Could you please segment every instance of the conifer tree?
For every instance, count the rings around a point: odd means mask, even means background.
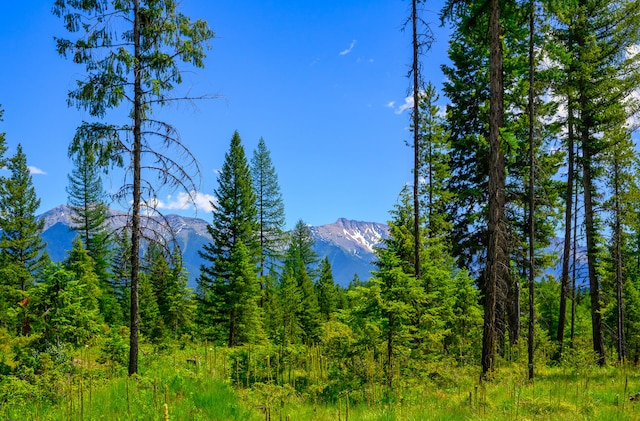
[[[178,339],[178,334],[190,334],[193,328],[196,304],[193,289],[188,287],[188,273],[184,266],[180,249],[175,247],[171,259],[172,264],[170,278],[165,293],[167,296],[168,307],[163,315],[167,329],[173,331],[174,339]]]
[[[75,278],[80,286],[84,289],[83,300],[82,304],[84,309],[93,313],[99,313],[99,304],[101,300],[102,291],[99,278],[95,270],[96,264],[86,249],[81,239],[77,236],[73,243],[72,247],[63,263],[65,268],[73,273]]]
[[[254,260],[240,240],[234,247],[231,254],[231,276],[229,284],[230,298],[229,334],[228,345],[233,346],[258,343],[264,336],[263,313],[259,306],[260,292],[260,286],[257,275]]]
[[[433,84],[429,83],[420,98],[419,111],[420,109],[419,130],[422,154],[421,155],[419,170],[420,177],[424,180],[420,190],[420,204],[424,209],[424,217],[426,228],[425,234],[427,238],[437,238],[441,240],[449,237],[450,225],[446,213],[446,205],[451,201],[453,193],[447,190],[447,184],[451,176],[449,166],[449,141],[444,122],[437,104],[439,97]]]
[[[603,192],[600,187],[602,175],[604,151],[615,146],[615,138],[607,135],[616,128],[624,126],[628,116],[638,108],[631,99],[631,92],[637,88],[640,78],[638,67],[640,55],[630,52],[640,42],[640,20],[637,13],[640,4],[637,0],[621,1],[597,1],[585,0],[577,3],[557,4],[552,10],[558,24],[556,41],[563,47],[555,55],[566,77],[563,84],[559,85],[567,99],[567,108],[570,113],[567,120],[569,134],[574,132],[575,140],[583,154],[580,158],[584,216],[584,223],[591,309],[593,349],[598,354],[600,365],[605,363],[606,352],[602,314],[602,281],[599,267],[602,263],[601,219],[595,210],[600,206]]]
[[[181,141],[175,128],[168,123],[151,118],[154,111],[179,99],[169,94],[182,82],[182,64],[199,68],[203,67],[207,43],[214,35],[204,20],[193,21],[178,11],[178,3],[173,0],[93,0],[55,0],[52,13],[63,19],[65,28],[78,39],[56,39],[57,52],[64,57],[71,56],[76,63],[85,65],[87,78],[77,81],[77,87],[70,91],[68,102],[88,112],[96,121],[84,123],[78,127],[70,148],[71,155],[81,150],[94,152],[100,165],[106,167],[114,165],[126,168],[123,185],[117,196],[131,204],[131,275],[129,376],[138,372],[138,295],[140,268],[141,213],[144,203],[152,203],[157,193],[156,187],[166,185],[183,188],[189,193],[195,191],[194,173],[198,172],[196,159]],[[105,122],[108,110],[127,104],[130,121],[125,123]],[[148,170],[158,178],[157,186],[146,176]],[[182,159],[178,160],[171,153],[175,151]]]
[[[66,190],[68,195],[68,203],[71,210],[71,228],[81,236],[82,241],[96,265],[96,271],[102,282],[106,284],[110,276],[108,270],[110,266],[110,239],[107,227],[107,215],[108,209],[105,199],[106,195],[103,189],[102,180],[99,173],[100,168],[97,163],[95,155],[89,151],[80,150],[73,158],[74,167],[68,177],[69,183]]]
[[[36,278],[46,265],[49,259],[44,249],[46,245],[41,238],[44,221],[36,219],[35,213],[38,209],[40,202],[35,191],[25,155],[20,144],[18,145],[14,156],[8,159],[6,164],[10,174],[0,186],[0,228],[2,232],[0,239],[0,255],[2,255],[4,279],[10,280],[12,287],[23,292],[32,287]]]
[[[71,212],[71,228],[77,232],[93,261],[96,273],[100,281],[100,311],[107,323],[111,325],[121,322],[121,310],[116,299],[116,292],[112,283],[110,271],[111,265],[112,239],[108,230],[107,218],[108,214],[108,208],[105,200],[106,194],[103,189],[102,180],[99,173],[100,169],[93,153],[79,149],[73,158],[74,167],[68,177],[69,183],[67,187],[68,201]]]
[[[91,296],[91,290],[97,290],[97,276],[92,272],[91,259],[82,246],[78,246],[64,263],[48,263],[44,269],[41,279],[32,292],[33,300],[33,306],[39,317],[43,341],[41,345],[43,349],[50,345],[59,345],[66,343],[77,346],[85,344],[100,332],[100,317],[96,297]],[[73,268],[65,268],[66,264]]]
[[[267,265],[274,265],[278,259],[282,258],[285,246],[285,237],[284,233],[285,217],[284,204],[280,190],[277,174],[273,165],[270,154],[263,139],[261,137],[251,159],[251,172],[254,190],[256,197],[256,203],[258,222],[258,235],[260,243],[261,252],[259,264],[259,272],[261,277],[265,276],[268,269]]]
[[[242,286],[236,282],[240,271],[246,271],[245,264],[233,264],[233,253],[238,253],[237,247],[241,243],[246,252],[246,259],[252,264],[257,265],[260,257],[260,251],[257,233],[257,222],[256,199],[252,184],[250,171],[240,137],[236,130],[232,137],[229,149],[218,178],[218,186],[214,192],[217,201],[213,204],[213,223],[207,227],[212,241],[204,246],[200,254],[207,264],[202,266],[199,281],[199,299],[201,322],[214,330],[221,329],[214,334],[217,339],[225,340],[229,346],[238,345],[239,332],[235,314],[237,306],[242,304],[237,301],[242,294],[238,289]]]
[[[317,295],[319,308],[320,313],[324,321],[327,321],[338,306],[338,295],[336,286],[334,282],[331,265],[327,256],[321,261],[320,270],[320,275],[316,284]]]
[[[310,227],[301,219],[299,219],[290,234],[289,242],[290,240],[289,248],[293,248],[303,263],[307,272],[310,276],[314,277],[319,259],[317,254],[313,248],[314,244],[313,236]]]

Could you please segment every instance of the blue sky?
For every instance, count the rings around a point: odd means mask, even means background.
[[[410,6],[409,0],[283,1],[183,0],[180,10],[192,18],[205,18],[216,34],[206,60],[206,67],[185,75],[185,87],[195,94],[219,95],[217,99],[166,109],[160,115],[179,130],[183,141],[198,158],[202,174],[200,193],[205,205],[216,186],[216,170],[221,167],[233,132],[238,129],[249,159],[260,137],[264,138],[278,174],[289,229],[300,219],[315,226],[330,223],[340,217],[385,223],[403,185],[411,180],[412,152],[404,143],[409,139],[409,113],[405,110],[409,83],[407,76],[411,55],[410,32],[401,30]],[[0,43],[3,57],[0,69],[0,103],[5,112],[0,132],[5,132],[11,156],[20,142],[27,156],[43,212],[66,201],[67,175],[72,168],[67,155],[68,144],[81,121],[88,118],[83,112],[66,106],[67,92],[84,73],[84,68],[56,55],[53,36],[65,37],[62,21],[51,14],[52,0],[3,1],[0,6]],[[424,61],[425,78],[440,87],[443,81],[439,66],[445,60],[446,40],[437,17],[438,1],[423,15],[436,32],[437,39]],[[182,195],[177,192],[160,198],[164,212],[194,216],[194,208],[176,209]],[[106,190],[114,189],[121,180],[115,176],[104,181]],[[210,215],[204,205],[198,209],[197,216],[209,221]]]

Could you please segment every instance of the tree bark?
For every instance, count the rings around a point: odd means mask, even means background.
[[[535,100],[535,72],[534,40],[535,20],[535,0],[532,0],[530,6],[531,7],[529,19],[529,96],[528,100],[529,126],[529,164],[530,168],[529,175],[529,214],[528,218],[529,236],[529,243],[528,300],[529,310],[528,333],[528,379],[533,381],[534,375],[535,305],[535,236],[535,173],[535,138],[534,134]]]
[[[496,305],[500,287],[508,278],[509,268],[508,261],[506,227],[504,218],[505,196],[505,162],[501,144],[501,135],[500,131],[503,126],[504,113],[503,94],[503,65],[500,16],[501,16],[500,0],[490,0],[490,19],[489,23],[490,39],[490,125],[489,141],[490,145],[488,191],[489,195],[488,220],[488,232],[489,238],[487,254],[487,261],[485,293],[482,360],[482,372],[485,377],[494,367],[496,344]]]
[[[413,190],[414,214],[414,268],[416,280],[421,278],[421,263],[420,254],[421,246],[420,223],[419,179],[420,158],[419,125],[419,102],[420,98],[419,85],[420,80],[419,75],[419,48],[417,30],[417,0],[412,0],[412,36],[413,58],[412,68],[413,82],[413,95],[414,103],[412,116],[413,120],[414,150]]]
[[[141,138],[142,108],[141,65],[141,33],[139,0],[133,0],[134,26],[134,90],[133,129],[133,194],[132,217],[131,246],[131,292],[130,315],[130,345],[128,375],[132,375],[138,373],[139,319],[139,303],[138,299],[139,281],[140,226],[141,196]]]
[[[591,166],[592,160],[592,149],[589,143],[588,120],[586,126],[582,129],[583,159],[584,157],[583,172],[583,177],[585,225],[589,282],[590,288],[592,328],[593,349],[598,355],[598,365],[604,365],[606,353],[603,334],[603,324],[601,312],[599,280],[596,271],[596,255],[597,251],[596,242],[596,230],[594,220],[593,199],[592,195],[593,187],[593,183]]]

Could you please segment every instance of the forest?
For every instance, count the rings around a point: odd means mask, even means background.
[[[35,217],[40,203],[21,147],[6,157],[8,133],[0,137],[0,308],[0,419],[267,419],[369,420],[440,419],[639,419],[640,388],[640,168],[635,140],[640,102],[640,0],[447,0],[438,17],[452,29],[441,88],[422,77],[433,33],[421,16],[427,2],[411,0],[405,28],[412,36],[409,82],[414,102],[410,121],[413,183],[398,187],[398,201],[389,207],[389,237],[380,244],[370,279],[354,278],[346,289],[335,284],[329,258],[315,254],[309,226],[302,220],[286,231],[284,202],[269,148],[262,138],[251,154],[245,150],[239,131],[233,132],[217,180],[208,228],[210,241],[199,253],[204,260],[195,289],[189,288],[178,245],[154,202],[159,185],[193,192],[198,163],[171,123],[153,117],[170,102],[206,99],[175,94],[185,68],[202,69],[214,32],[205,21],[184,16],[175,0],[54,0],[52,10],[69,36],[56,39],[57,52],[84,72],[69,93],[68,103],[91,117],[79,123],[68,150],[73,164],[66,189],[76,238],[64,261],[53,262],[44,251],[43,222]],[[113,201],[126,204],[129,222],[119,230],[110,230],[106,213]],[[102,181],[113,174],[123,178],[116,193],[107,195]],[[116,110],[126,110],[128,120],[109,119]]]

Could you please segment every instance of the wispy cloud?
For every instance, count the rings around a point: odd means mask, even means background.
[[[400,105],[396,108],[394,112],[397,114],[401,114],[405,111],[408,110],[412,110],[414,106],[414,99],[412,94],[411,96],[407,96],[404,100],[404,103]]]
[[[46,175],[47,173],[41,169],[37,167],[33,166],[28,166],[28,167],[30,174],[35,175]]]
[[[166,200],[157,199],[155,204],[158,209],[165,210],[185,210],[194,209],[194,204],[197,211],[210,212],[213,210],[211,203],[216,203],[216,199],[215,196],[209,194],[198,192],[192,192],[188,194],[185,192],[181,192],[176,195],[168,195]]]
[[[346,55],[350,53],[353,50],[354,46],[355,48],[356,40],[352,40],[352,41],[349,47],[346,49],[340,52],[339,55]]]

